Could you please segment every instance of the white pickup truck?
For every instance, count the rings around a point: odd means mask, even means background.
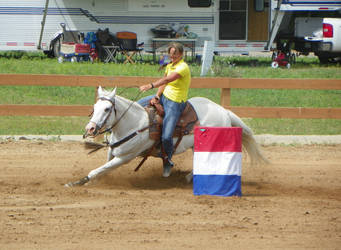
[[[341,18],[333,18],[311,17],[297,17],[295,20],[295,50],[296,50],[305,54],[312,52],[318,57],[321,63],[327,63],[332,62],[341,61]]]

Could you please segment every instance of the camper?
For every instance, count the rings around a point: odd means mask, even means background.
[[[268,51],[276,48],[276,44],[280,45],[284,39],[295,38],[295,21],[299,17],[340,17],[341,1],[330,0],[326,1],[282,0],[162,0],[42,0],[9,1],[0,0],[0,19],[3,28],[0,34],[0,50],[42,50],[51,55],[58,55],[63,30],[60,24],[64,24],[65,30],[78,32],[83,35],[89,33],[107,29],[113,34],[123,31],[135,32],[139,43],[144,43],[144,52],[155,51],[155,39],[160,38],[189,39],[196,53],[201,53],[205,41],[213,41],[215,53],[247,53],[255,51]]]

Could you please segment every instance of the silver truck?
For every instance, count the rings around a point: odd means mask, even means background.
[[[330,18],[308,17],[301,17],[295,19],[295,48],[296,50],[306,54],[310,52],[314,52],[317,57],[319,58],[321,63],[326,63],[335,61],[339,61],[341,58],[341,18]]]
[[[324,1],[320,0],[311,1],[303,0],[273,0],[272,5],[276,14],[274,15],[273,24],[267,48],[271,48],[272,40],[276,46],[274,48],[283,52],[288,53],[291,60],[298,54],[307,55],[312,52],[318,57],[321,63],[337,62],[341,60],[341,1],[333,0]]]

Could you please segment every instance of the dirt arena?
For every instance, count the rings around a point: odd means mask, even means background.
[[[341,249],[341,146],[263,146],[264,153],[271,161],[273,165],[250,167],[246,158],[243,163],[242,190],[243,194],[241,198],[227,197],[193,196],[191,184],[187,184],[184,177],[192,167],[192,157],[190,152],[175,157],[176,166],[171,177],[166,179],[161,177],[161,160],[150,158],[137,173],[133,171],[139,160],[135,160],[95,182],[83,187],[65,188],[62,184],[82,178],[91,170],[104,162],[106,157],[105,149],[88,157],[80,142],[18,141],[20,142],[0,142],[0,217],[1,221],[0,234],[0,249],[324,249]]]

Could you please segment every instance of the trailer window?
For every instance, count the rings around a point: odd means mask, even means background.
[[[264,0],[255,0],[254,3],[254,9],[256,12],[260,12],[264,11],[265,4]]]
[[[219,40],[246,40],[246,24],[247,4],[247,0],[220,0],[219,3]]]
[[[191,7],[210,7],[211,5],[211,0],[188,0],[188,6]]]

